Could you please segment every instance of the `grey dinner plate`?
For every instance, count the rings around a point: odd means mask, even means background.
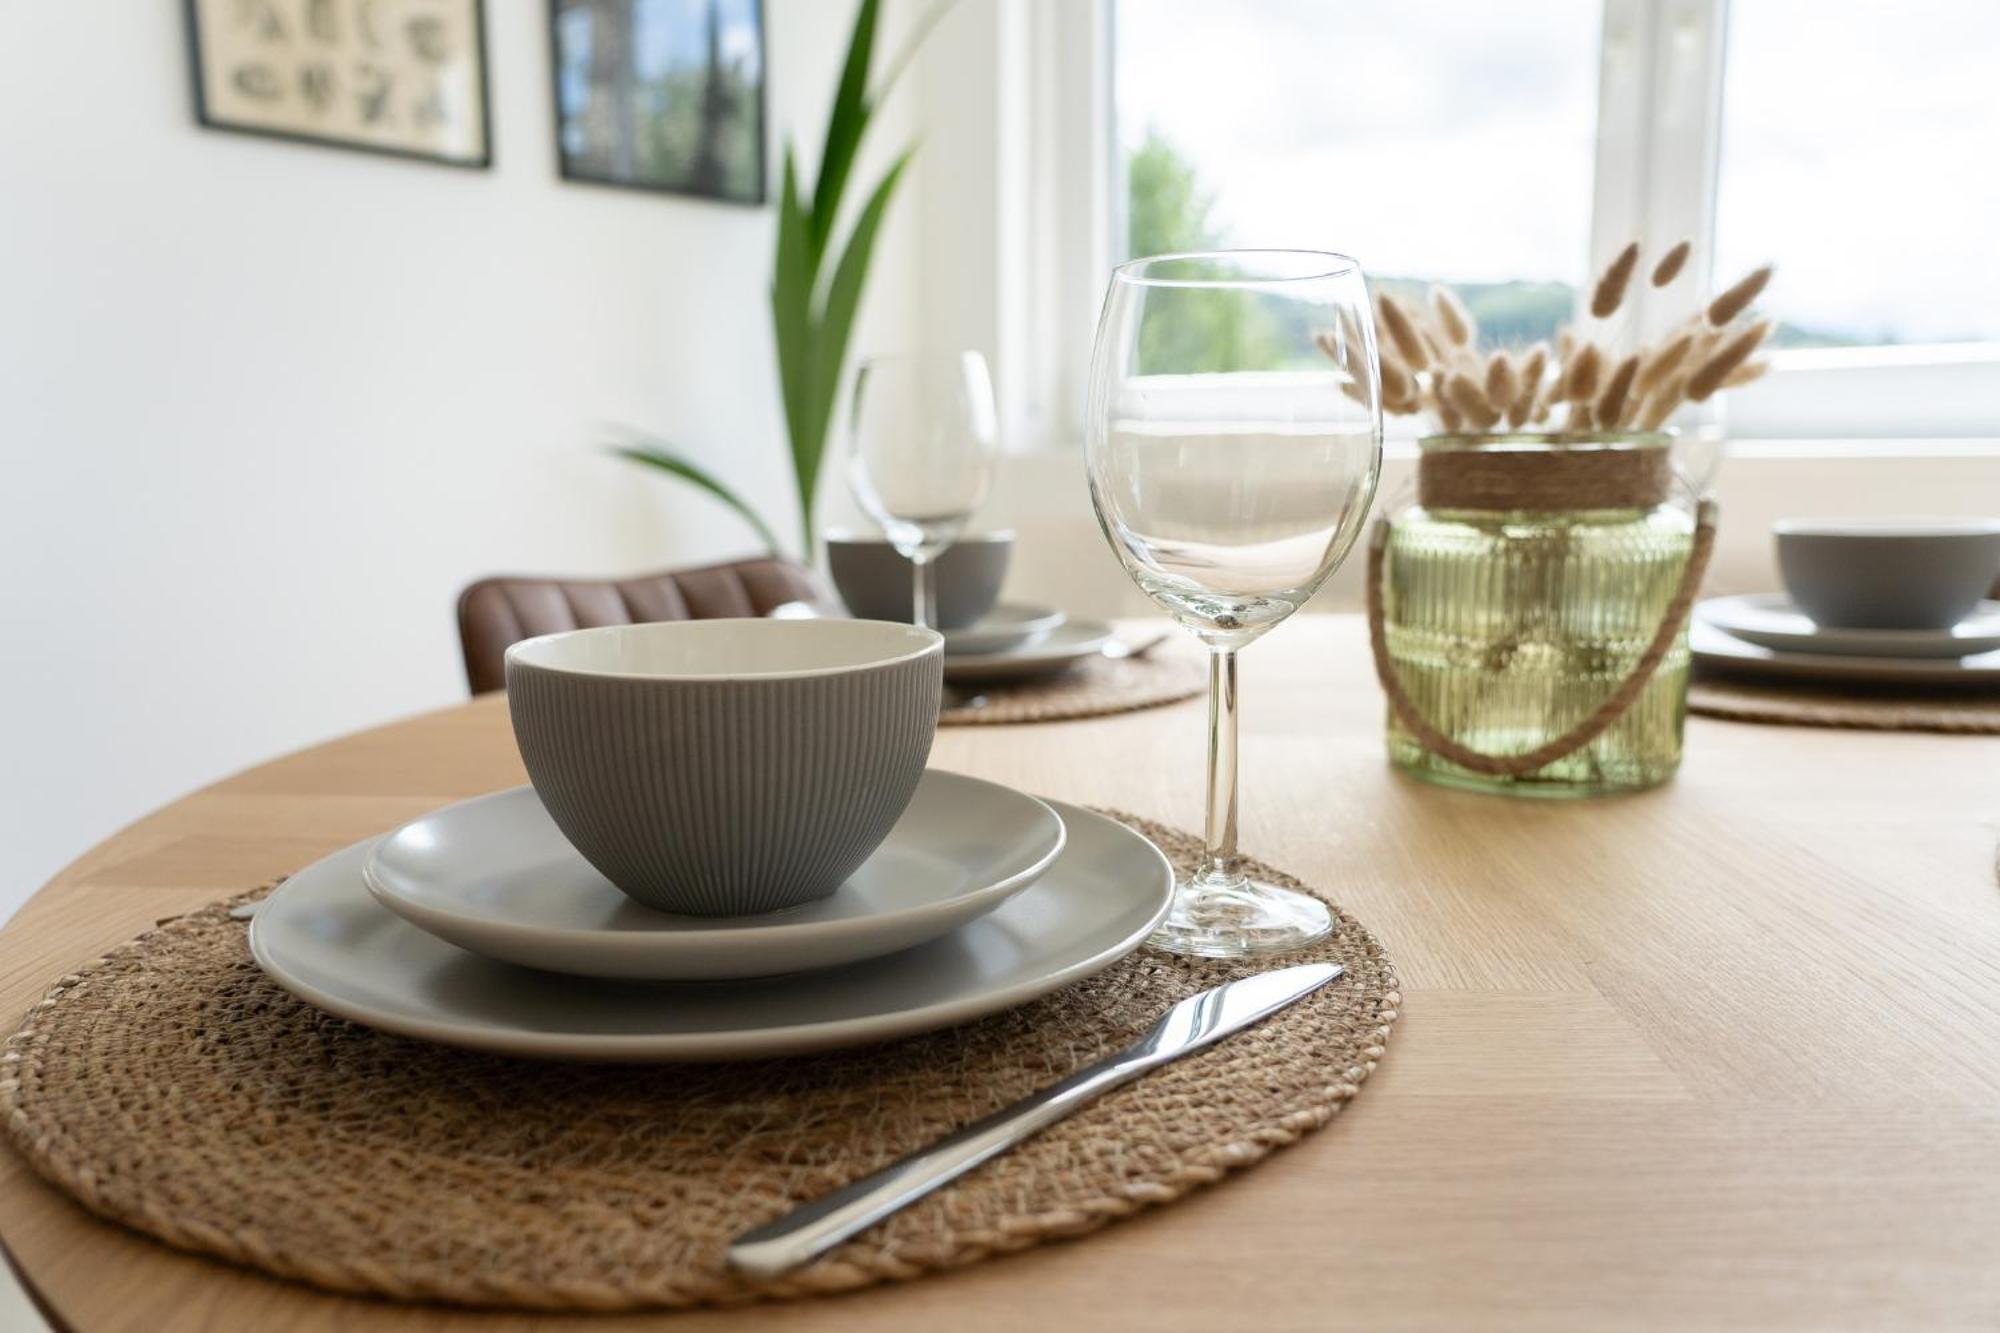
[[[997,908],[1053,865],[1065,841],[1063,822],[1044,802],[995,783],[939,770],[926,770],[911,803],[886,839],[832,896],[789,909],[750,916],[696,917],[658,912],[629,898],[586,861],[564,837],[529,786],[448,806],[416,820],[380,841],[363,868],[364,881],[379,903],[435,936],[486,957],[569,974],[630,979],[701,981],[770,975],[840,965],[913,947]]]
[[[949,682],[995,682],[1029,679],[1055,674],[1101,653],[1114,637],[1113,627],[1103,620],[1071,618],[1036,642],[1011,650],[984,654],[946,653],[944,659],[944,679]]]
[[[352,1021],[413,1038],[508,1055],[579,1061],[678,1062],[766,1058],[871,1043],[958,1024],[1020,1004],[1100,971],[1137,948],[1165,915],[1172,892],[1172,870],[1156,846],[1121,824],[1074,806],[1050,801],[1069,832],[1063,852],[1036,884],[970,925],[910,950],[846,966],[759,980],[688,983],[631,982],[564,976],[502,963],[463,951],[415,927],[374,901],[361,877],[374,840],[353,845],[295,874],[274,891],[252,918],[248,943],[257,963],[280,985],[309,1004]]]
[[[1825,681],[1992,688],[2000,685],[2000,651],[1961,658],[1899,658],[1787,652],[1752,644],[1697,618],[1688,628],[1691,653],[1696,664],[1734,675]]]
[[[1848,628],[1817,625],[1782,592],[1710,598],[1696,605],[1696,617],[1749,643],[1781,651],[1860,657],[1929,658],[1960,658],[2000,650],[2000,601],[1986,601],[1956,626],[1943,629],[1904,629]]]

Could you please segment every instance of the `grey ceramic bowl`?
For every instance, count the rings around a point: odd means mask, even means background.
[[[633,899],[657,910],[703,916],[741,915],[788,908],[831,894],[883,841],[914,795],[931,747],[941,693],[942,638],[932,631],[874,621],[745,619],[612,626],[537,637],[514,645],[505,654],[506,683],[515,735],[531,781],[557,827],[589,862]]]
[[[1909,518],[1905,519],[1786,519],[1775,525],[1778,560],[1786,588],[1799,608],[1819,625],[1853,628],[1945,629],[1964,619],[1988,593],[2000,571],[2000,519]]]
[[[829,573],[843,601],[853,616],[909,623],[913,609],[913,573],[909,562],[883,538],[835,534],[826,539]],[[972,626],[996,604],[1006,573],[1015,536],[1010,530],[962,536],[937,559],[935,571],[939,628],[954,629]]]

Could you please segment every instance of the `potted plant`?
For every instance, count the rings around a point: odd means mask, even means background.
[[[906,147],[875,182],[843,233],[838,225],[860,148],[874,114],[909,64],[919,45],[953,0],[934,3],[874,88],[868,84],[878,34],[879,0],[861,0],[829,117],[817,175],[809,185],[802,180],[794,145],[788,141],[784,154],[770,300],[779,378],[797,495],[800,553],[809,560],[815,550],[814,501],[852,334],[881,225],[915,150]],[[615,446],[612,452],[698,487],[740,514],[774,553],[782,547],[771,524],[741,495],[672,444],[648,438]]]

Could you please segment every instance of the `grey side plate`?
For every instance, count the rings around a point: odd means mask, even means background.
[[[712,980],[762,976],[840,965],[913,947],[995,909],[1053,865],[1065,841],[1063,823],[1045,803],[996,783],[931,769],[887,839],[832,896],[783,911],[740,917],[693,917],[657,912],[629,898],[589,864],[563,837],[531,788],[523,787],[453,805],[413,821],[381,841],[363,869],[367,887],[382,905],[433,935],[486,957],[576,975],[649,980]]]
[[[1974,686],[1990,688],[2000,684],[2000,651],[1962,658],[1910,658],[1862,657],[1778,651],[1749,643],[1698,619],[1689,626],[1689,644],[1696,664],[1734,675],[1829,681],[1852,681],[1933,686]]]
[[[972,656],[1014,651],[1040,641],[1062,625],[1068,617],[1058,609],[1037,605],[1003,604],[994,608],[972,625],[942,631],[946,654]]]
[[[994,682],[1035,678],[1055,674],[1101,653],[1114,636],[1113,626],[1102,620],[1080,618],[1068,620],[1039,641],[1011,651],[983,654],[945,654],[944,677],[949,682]]]
[[[502,1054],[577,1061],[681,1062],[765,1058],[875,1042],[962,1023],[1024,1002],[1101,970],[1137,948],[1165,915],[1172,890],[1172,868],[1151,842],[1106,817],[1051,801],[1069,832],[1065,849],[1039,881],[992,913],[944,937],[894,955],[842,967],[761,980],[674,984],[566,977],[495,962],[457,949],[392,914],[371,898],[360,875],[373,841],[349,847],[293,875],[270,896],[251,922],[248,942],[255,960],[276,982],[311,1005],[356,1022],[410,1037]]]
[[[1960,658],[2000,650],[2000,601],[1987,601],[1956,626],[1948,629],[1912,630],[1826,627],[1817,625],[1781,593],[1717,597],[1697,604],[1696,617],[1746,642],[1780,651],[1878,658]]]

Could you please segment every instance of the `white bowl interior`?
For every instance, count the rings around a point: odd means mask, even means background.
[[[850,620],[716,619],[600,627],[540,636],[513,645],[506,653],[510,662],[577,674],[655,679],[745,679],[828,674],[900,661],[942,649],[942,637],[934,631],[890,622]]]

